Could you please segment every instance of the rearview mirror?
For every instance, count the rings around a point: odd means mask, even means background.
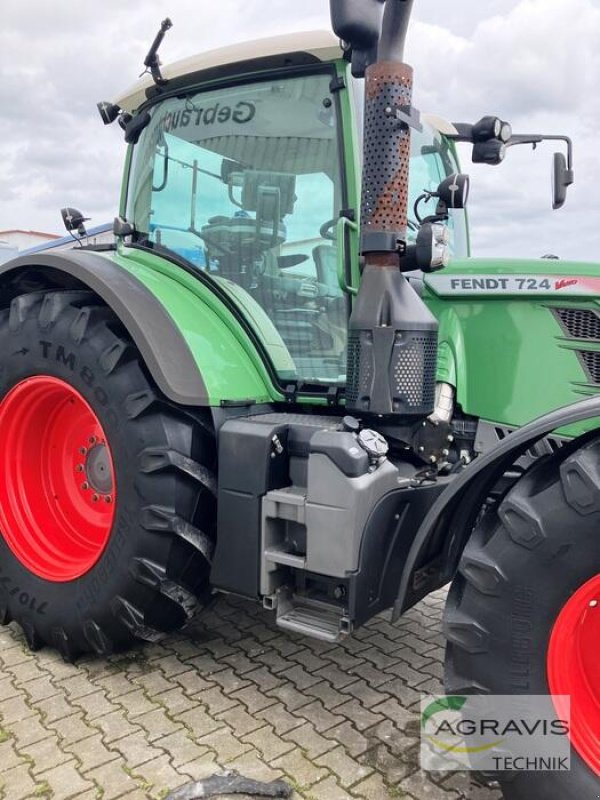
[[[377,45],[381,29],[383,9],[383,0],[330,0],[330,12],[332,27],[336,35],[355,49],[367,50]]]
[[[352,50],[352,74],[356,77],[363,77],[366,66],[376,59],[376,52],[381,30],[384,5],[384,0],[330,0],[330,14],[333,31]]]
[[[553,199],[552,206],[554,210],[561,208],[564,204],[566,200],[567,192],[568,187],[574,182],[574,177],[573,170],[568,168],[567,161],[563,153],[555,152],[553,160],[552,183],[552,191]]]

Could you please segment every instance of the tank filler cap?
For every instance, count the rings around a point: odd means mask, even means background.
[[[360,429],[360,424],[359,420],[352,416],[347,415],[343,417],[341,424],[341,429],[347,432],[358,433]]]
[[[385,438],[379,433],[370,429],[364,429],[357,435],[358,443],[364,449],[371,459],[378,460],[383,459],[387,454],[389,450],[389,445]]]

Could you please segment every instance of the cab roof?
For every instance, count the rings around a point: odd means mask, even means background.
[[[160,68],[164,79],[171,80],[192,74],[210,73],[234,64],[245,62],[244,71],[251,71],[253,62],[289,55],[305,56],[316,61],[326,62],[342,58],[344,54],[339,41],[330,31],[313,31],[309,32],[294,33],[240,43],[201,53]],[[113,101],[124,111],[131,112],[138,108],[147,98],[147,91],[156,85],[150,75],[145,75]]]

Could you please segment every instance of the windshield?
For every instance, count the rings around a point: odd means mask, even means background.
[[[256,329],[269,351],[280,379],[331,383],[345,380],[347,302],[338,284],[335,222],[344,208],[335,103],[329,88],[330,72],[251,83],[164,99],[151,110],[151,121],[134,149],[127,212],[141,238],[168,248],[217,280]]]

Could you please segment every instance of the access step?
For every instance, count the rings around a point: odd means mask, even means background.
[[[293,598],[278,602],[276,622],[280,628],[314,638],[329,642],[336,642],[351,632],[351,624],[342,609],[317,601],[301,598]]]

